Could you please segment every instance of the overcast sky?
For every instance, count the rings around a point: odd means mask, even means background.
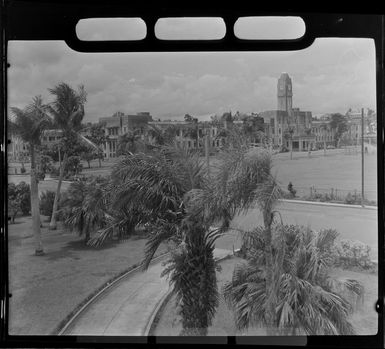
[[[305,50],[290,52],[173,53],[79,53],[68,48],[64,42],[10,42],[8,48],[9,62],[11,66],[8,71],[9,95],[9,106],[23,107],[36,95],[42,95],[46,102],[53,100],[47,90],[62,81],[74,87],[83,83],[88,94],[85,121],[97,121],[99,117],[109,116],[118,110],[129,114],[147,110],[156,118],[176,118],[188,113],[194,116],[220,114],[226,111],[257,112],[276,108],[277,80],[282,72],[287,72],[293,80],[293,106],[312,111],[314,115],[333,112],[345,113],[348,108],[368,107],[374,109],[376,104],[375,85],[375,43],[369,39],[317,39],[313,45]]]

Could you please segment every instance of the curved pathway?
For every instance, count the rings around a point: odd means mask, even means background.
[[[155,311],[162,300],[169,290],[169,284],[166,277],[159,277],[164,268],[161,262],[149,266],[146,272],[139,271],[121,281],[109,289],[85,309],[66,330],[62,335],[97,335],[120,336],[141,336],[145,335]],[[215,259],[221,259],[233,254],[233,251],[221,249],[215,249],[214,253]]]

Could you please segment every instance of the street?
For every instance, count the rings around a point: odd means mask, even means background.
[[[314,204],[290,202],[280,202],[275,209],[281,213],[283,224],[297,224],[307,226],[316,230],[330,228],[336,229],[339,233],[339,239],[343,239],[358,240],[370,246],[372,259],[377,259],[378,241],[378,228],[377,215],[378,211],[375,209],[340,206],[316,205]],[[258,209],[251,209],[247,214],[241,215],[235,218],[230,226],[235,229],[250,230],[254,227],[263,224],[261,213]],[[222,248],[230,248],[228,244],[233,244],[235,248],[239,248],[241,243],[241,238],[240,233],[235,230],[228,235],[218,240],[216,246]]]

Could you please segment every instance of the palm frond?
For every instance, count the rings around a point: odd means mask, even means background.
[[[264,249],[265,243],[263,229],[245,234],[244,241],[244,247],[246,251],[246,263],[236,268],[233,273],[233,280],[224,287],[225,296],[229,304],[234,310],[239,328],[246,328],[264,323],[269,303],[274,305],[274,324],[266,323],[264,325],[273,326],[280,334],[301,334],[321,335],[354,334],[354,329],[348,318],[350,313],[355,309],[357,304],[362,304],[364,291],[363,285],[355,280],[336,280],[327,275],[332,263],[330,251],[337,235],[335,231],[329,230],[314,233],[310,228],[291,225],[282,225],[276,224],[274,228],[272,243],[270,252]],[[250,290],[256,290],[257,285],[261,288],[265,298],[263,304],[257,303],[261,300],[254,297]],[[260,285],[264,281],[269,272],[273,281],[268,290]],[[273,261],[271,269],[267,269],[267,264],[264,258],[266,253],[270,253]]]

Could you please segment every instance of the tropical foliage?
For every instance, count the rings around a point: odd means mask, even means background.
[[[145,225],[148,229],[148,239],[145,250],[144,269],[148,266],[154,254],[163,242],[174,246],[166,271],[177,295],[184,330],[181,334],[206,334],[217,306],[218,293],[215,274],[214,247],[215,240],[226,231],[232,218],[237,214],[257,204],[265,207],[278,193],[278,188],[270,174],[271,159],[268,153],[263,151],[247,151],[245,147],[223,152],[217,165],[210,174],[198,154],[175,145],[163,147],[150,153],[141,153],[129,154],[116,165],[112,173],[111,180],[106,189],[108,197],[108,214],[105,227],[88,242],[92,245],[97,246],[112,237],[117,227],[127,234],[137,225]],[[192,288],[190,281],[197,284]],[[213,232],[212,225],[218,226]]]
[[[96,157],[98,159],[99,163],[99,167],[101,167],[101,161],[103,158],[103,152],[102,147],[108,139],[108,136],[106,136],[104,130],[104,126],[101,122],[97,124],[93,124],[90,129],[90,135],[86,137],[94,143],[100,150],[97,152]],[[93,153],[91,152],[91,154],[95,154]],[[88,153],[90,152],[85,152]]]
[[[145,143],[142,141],[141,136],[138,131],[132,131],[119,136],[117,144],[117,154],[118,156],[131,154],[132,153],[142,152],[145,151]]]
[[[190,234],[186,240],[185,244],[180,245],[177,249],[172,251],[172,258],[168,261],[168,265],[162,275],[170,274],[170,280],[174,285],[177,303],[179,304],[179,312],[182,318],[183,331],[179,334],[190,336],[196,335],[205,336],[215,314],[219,301],[219,294],[217,285],[216,272],[217,268],[214,258],[214,244],[219,232],[215,231],[209,233],[197,222],[190,222],[192,226],[188,229]]]
[[[342,239],[335,244],[333,250],[335,258],[334,262],[336,266],[341,266],[346,268],[353,267],[357,267],[363,269],[368,269],[373,268],[374,264],[371,259],[370,255],[371,247],[359,241],[355,241],[344,239]]]
[[[21,209],[20,208],[20,201],[21,201],[18,194],[17,195],[16,187],[15,183],[9,183],[8,186],[8,216],[11,222],[11,223],[15,223],[15,219],[18,213]]]
[[[48,155],[41,154],[40,157],[38,167],[38,172],[39,180],[44,180],[45,176],[47,173],[51,173],[53,169],[53,162],[52,158]]]
[[[235,313],[237,327],[242,330],[255,326],[263,326],[267,328],[268,334],[277,334],[336,335],[340,334],[349,335],[355,334],[353,327],[347,318],[355,308],[357,300],[362,301],[363,297],[363,286],[354,280],[335,280],[328,275],[333,262],[333,255],[332,250],[337,234],[335,230],[324,230],[317,233],[307,228],[297,226],[277,224],[274,228],[271,243],[272,268],[268,270],[266,249],[265,228],[260,227],[245,235],[244,240],[246,255],[246,262],[235,268],[232,281],[225,285],[224,294],[228,303]],[[268,272],[272,274],[273,284],[267,285],[267,279]],[[270,305],[274,308],[273,319],[269,313]]]
[[[48,216],[50,220],[52,213],[54,200],[55,196],[55,192],[51,191],[46,191],[42,193],[40,197],[40,213],[45,216]]]
[[[31,175],[31,197],[31,206],[34,237],[36,245],[35,250],[36,255],[43,255],[43,248],[41,239],[39,207],[38,190],[38,182],[36,164],[36,152],[41,143],[41,136],[44,130],[51,126],[51,119],[47,116],[45,111],[46,107],[43,103],[42,98],[39,96],[34,98],[32,102],[28,106],[23,109],[12,107],[11,110],[11,118],[8,122],[8,128],[9,132],[21,138],[24,142],[28,144],[30,154],[31,168],[30,177]]]
[[[331,118],[330,127],[335,130],[335,134],[334,137],[336,145],[337,146],[344,132],[348,131],[348,124],[347,117],[343,115],[338,113],[331,114]]]
[[[76,91],[66,83],[62,82],[48,90],[55,98],[53,102],[47,106],[48,113],[53,117],[54,126],[62,131],[61,144],[59,148],[59,152],[60,170],[57,188],[53,208],[53,212],[50,224],[50,229],[56,229],[56,214],[57,212],[61,186],[64,174],[64,169],[69,155],[67,150],[72,148],[73,139],[81,128],[84,115],[84,105],[86,102],[87,95],[85,91],[84,86],[80,85]],[[61,159],[61,153],[63,153],[62,162]]]
[[[91,232],[100,227],[104,226],[107,220],[105,197],[104,192],[104,183],[101,183],[94,179],[90,181],[78,181],[72,183],[67,191],[66,196],[62,201],[62,209],[65,225],[75,232],[84,237],[84,241],[87,243],[91,236]]]
[[[67,160],[64,167],[64,176],[73,176],[79,174],[82,170],[81,157],[79,156],[69,156],[67,159]]]

